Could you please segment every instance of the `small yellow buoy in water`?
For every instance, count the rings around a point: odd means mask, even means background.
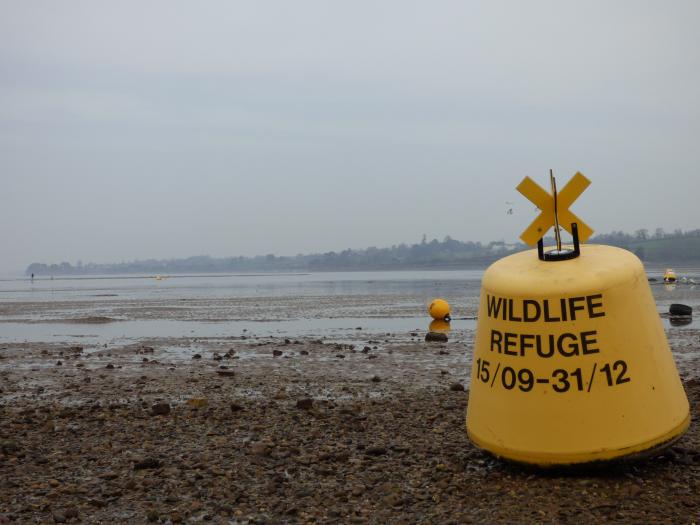
[[[431,317],[436,320],[441,320],[450,321],[450,307],[448,302],[441,298],[433,299],[428,308],[428,312]]]

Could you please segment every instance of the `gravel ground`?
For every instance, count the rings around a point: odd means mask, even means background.
[[[468,369],[473,333],[466,331],[445,344],[422,342],[422,334],[398,334],[383,339],[358,331],[355,345],[304,338],[151,339],[120,348],[90,348],[58,343],[0,344],[0,523],[440,523],[700,523],[700,434],[695,423],[681,440],[657,458],[593,470],[540,472],[504,463],[476,449],[467,439],[464,422],[468,391]],[[700,382],[698,375],[699,330],[677,330],[671,335],[695,422],[700,414]]]

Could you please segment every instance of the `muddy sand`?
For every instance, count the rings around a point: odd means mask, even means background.
[[[700,431],[696,422],[680,441],[653,459],[594,470],[570,472],[540,472],[504,463],[478,450],[466,438],[465,423],[472,330],[454,334],[449,343],[424,343],[422,333],[371,334],[358,328],[353,345],[308,337],[299,339],[245,335],[221,338],[153,338],[122,346],[83,346],[61,342],[0,344],[0,523],[478,523],[700,523]],[[681,369],[695,422],[700,414],[699,330],[670,331],[669,337]]]

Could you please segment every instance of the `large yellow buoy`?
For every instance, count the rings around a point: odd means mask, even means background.
[[[613,459],[653,451],[676,440],[689,426],[689,407],[643,267],[637,256],[620,248],[596,245],[578,246],[578,232],[583,230],[588,238],[590,229],[574,216],[575,249],[558,246],[557,250],[544,254],[540,238],[539,249],[518,253],[497,261],[486,270],[482,283],[467,413],[467,431],[474,444],[502,458],[543,466],[578,464]],[[538,226],[545,231],[551,226],[545,220]]]
[[[449,304],[445,299],[437,298],[432,301],[428,307],[428,312],[431,317],[436,320],[450,320],[450,308]]]

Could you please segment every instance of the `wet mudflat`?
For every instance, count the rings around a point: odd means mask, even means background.
[[[684,438],[657,458],[595,471],[541,473],[503,463],[477,450],[467,439],[464,424],[469,354],[473,333],[465,331],[446,344],[424,343],[420,333],[379,336],[361,331],[355,336],[366,343],[343,343],[313,339],[252,338],[196,340],[158,339],[119,348],[90,348],[57,343],[4,344],[0,353],[0,522],[13,523],[475,523],[488,522],[599,523],[605,521],[636,523],[693,523],[700,517],[700,433],[695,423]],[[686,329],[671,336],[672,345],[687,357],[682,368],[695,422],[700,414],[700,389],[696,356],[700,332]]]

